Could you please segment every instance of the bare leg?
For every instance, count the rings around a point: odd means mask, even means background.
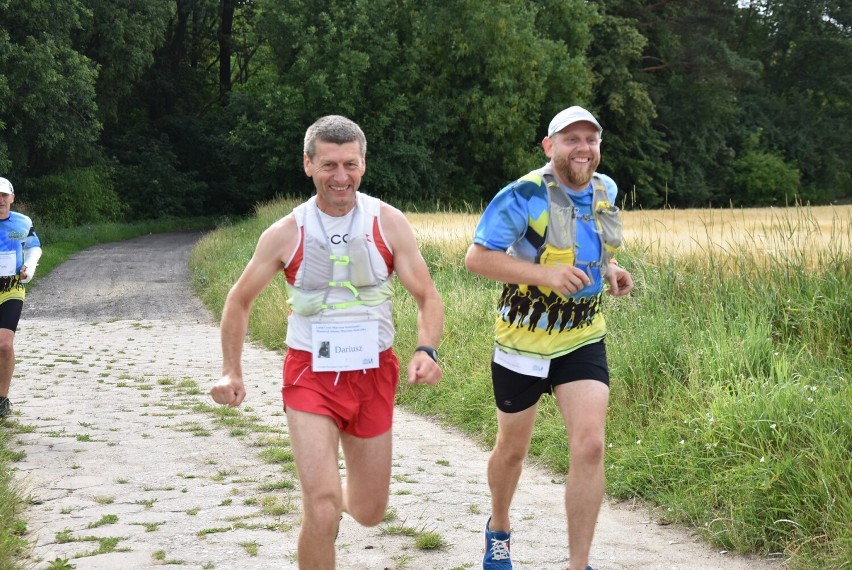
[[[566,424],[570,453],[570,463],[565,492],[565,505],[567,514],[570,562],[570,568],[577,570],[586,570],[596,523],[604,493],[604,469],[603,465],[605,424],[609,393],[609,387],[599,381],[583,380],[557,386],[555,392],[560,409]]]
[[[495,446],[490,457],[487,470],[489,487],[491,492],[492,514],[489,528],[493,531],[510,532],[510,519],[509,512],[513,496],[516,490],[523,468],[523,463],[529,449],[532,431],[535,424],[537,405],[516,413],[507,413],[497,410],[498,430]]]
[[[335,566],[335,549],[334,544],[342,508],[342,492],[338,464],[339,433],[336,424],[328,417],[287,408],[286,414],[293,453],[299,476],[302,494],[303,518],[298,543],[298,563],[301,570],[333,570]]]
[[[15,332],[8,329],[0,329],[0,396],[8,396],[11,382],[15,367],[15,359],[14,342]]]
[[[363,526],[375,526],[383,520],[388,502],[391,471],[392,447],[392,433],[389,429],[386,433],[372,438],[360,438],[345,434],[341,434],[341,439],[346,466],[346,480],[343,493],[343,509]]]

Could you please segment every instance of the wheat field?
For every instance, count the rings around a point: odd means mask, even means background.
[[[770,254],[782,254],[786,252],[809,253],[833,248],[838,251],[849,251],[852,243],[852,205],[836,206],[796,207],[781,208],[650,210],[625,211],[623,217],[625,247],[644,251],[652,255],[682,255],[711,250],[736,251],[746,248]],[[479,214],[445,213],[412,213],[408,215],[418,239],[424,242],[441,243],[444,248],[465,249],[470,242],[479,218]]]

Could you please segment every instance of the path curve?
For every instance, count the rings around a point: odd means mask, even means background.
[[[253,420],[252,429],[216,424],[207,388],[220,372],[219,328],[191,291],[186,260],[199,233],[171,233],[96,246],[76,254],[30,288],[16,341],[18,362],[10,396],[15,406],[11,423],[21,427],[8,444],[26,456],[16,464],[16,480],[33,499],[26,516],[34,548],[33,569],[44,569],[55,559],[68,559],[79,570],[129,570],[155,568],[170,563],[187,570],[294,568],[299,516],[298,490],[279,489],[294,480],[277,464],[265,463],[257,454],[288,433],[280,407],[280,354],[248,344],[243,357],[248,394],[241,413]],[[396,410],[391,507],[397,515],[388,523],[366,530],[345,516],[337,542],[338,568],[444,570],[479,567],[483,545],[482,530],[489,508],[485,470],[488,453],[459,433],[400,409]],[[783,563],[719,553],[681,527],[660,525],[646,509],[605,502],[597,529],[592,563],[598,570],[766,570],[783,568]],[[561,570],[567,565],[561,479],[531,465],[525,471],[513,510],[515,568]],[[436,532],[447,544],[441,550],[418,550],[411,535],[388,533],[393,527]]]

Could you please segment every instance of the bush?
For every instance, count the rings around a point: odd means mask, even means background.
[[[735,175],[734,179],[736,195],[735,203],[751,206],[785,206],[799,201],[800,181],[800,172],[796,167],[785,162],[782,157],[771,153],[754,150],[750,150],[734,162]]]
[[[182,217],[200,216],[204,209],[205,184],[198,181],[198,173],[184,170],[180,160],[170,146],[168,135],[144,132],[128,134],[118,139],[113,150],[120,164],[116,170],[116,180],[121,181],[117,191],[129,208],[129,216],[131,220],[157,219],[165,216]]]
[[[25,195],[29,209],[44,223],[60,227],[73,227],[84,224],[119,221],[123,220],[128,208],[121,200],[114,189],[114,170],[106,167],[85,167],[32,179],[25,184]]]

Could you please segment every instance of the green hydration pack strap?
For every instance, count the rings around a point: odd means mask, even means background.
[[[384,259],[370,236],[371,208],[377,205],[369,201],[365,207],[360,194],[350,220],[338,220],[340,227],[334,228],[334,232],[349,236],[346,242],[333,251],[328,239],[327,222],[312,202],[297,206],[297,224],[303,229],[302,264],[293,283],[285,282],[288,307],[296,314],[303,316],[312,316],[326,309],[339,310],[358,306],[375,307],[391,298],[393,293],[393,283],[390,277],[390,268],[381,268]]]
[[[364,304],[360,297],[358,290],[349,280],[346,281],[328,281],[329,288],[325,292],[321,306],[320,304],[321,309],[343,309]],[[328,304],[327,300],[332,287],[342,287],[347,289],[353,294],[354,300]],[[333,265],[340,266],[350,266],[350,255],[337,255],[331,254],[329,258]],[[355,227],[355,222],[360,213],[357,199],[351,217],[348,235],[353,237],[353,230]],[[316,218],[323,235],[327,235],[327,233],[320,214],[319,208],[315,208]]]

